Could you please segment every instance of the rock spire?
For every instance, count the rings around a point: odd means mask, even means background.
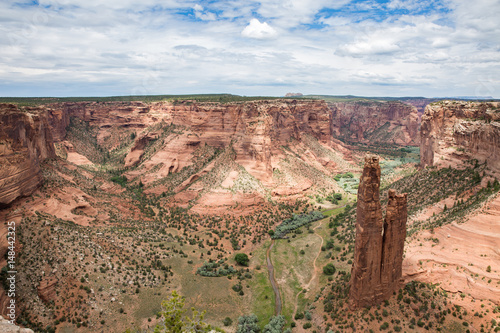
[[[356,234],[354,261],[351,274],[349,303],[352,309],[375,304],[390,297],[399,287],[402,274],[402,264],[404,245],[406,234],[407,206],[407,194],[398,194],[393,190],[389,190],[387,210],[385,220],[383,219],[379,193],[381,172],[378,157],[369,156],[365,158],[365,164],[358,191]]]

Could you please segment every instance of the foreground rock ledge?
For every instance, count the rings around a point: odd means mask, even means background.
[[[407,208],[407,194],[398,194],[393,190],[389,190],[387,210],[385,220],[383,220],[379,193],[381,172],[378,157],[368,155],[365,159],[365,164],[358,190],[356,233],[354,260],[351,274],[349,304],[352,309],[376,304],[390,297],[394,291],[399,289],[402,277],[402,265],[404,245],[406,234]]]

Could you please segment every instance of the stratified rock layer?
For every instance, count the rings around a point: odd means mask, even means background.
[[[19,197],[29,195],[37,188],[41,181],[40,170],[39,164],[43,159],[55,157],[55,152],[51,133],[47,121],[47,113],[38,108],[26,108],[23,110],[18,109],[17,106],[9,104],[1,104],[0,110],[0,206],[9,204]]]
[[[421,166],[428,166],[455,166],[460,164],[465,160],[476,159],[482,162],[487,162],[488,167],[494,171],[500,172],[500,103],[496,102],[487,103],[471,102],[445,101],[428,105],[422,118],[421,131]]]
[[[360,143],[374,145],[397,145],[402,146],[409,145],[418,146],[419,142],[418,130],[419,128],[419,119],[417,109],[413,106],[394,101],[388,102],[361,101],[357,102],[341,102],[329,103],[329,107],[332,112],[332,132],[333,136],[348,143]]]
[[[354,261],[351,275],[350,292],[350,306],[356,308],[375,304],[389,297],[399,287],[402,274],[402,261],[406,229],[407,210],[406,199],[406,194],[398,195],[393,190],[389,191],[389,199],[385,221],[383,220],[379,194],[381,174],[378,157],[365,157],[365,164],[358,191],[356,234]]]

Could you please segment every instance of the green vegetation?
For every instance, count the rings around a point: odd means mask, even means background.
[[[214,261],[210,259],[209,262],[204,262],[202,266],[197,269],[196,274],[207,277],[217,277],[230,275],[238,273],[233,266],[229,266],[226,262],[225,258],[218,261]]]
[[[500,190],[500,184],[496,181],[483,189],[479,187],[484,173],[485,165],[479,165],[477,162],[469,161],[470,167],[463,169],[441,168],[429,167],[397,181],[389,187],[395,189],[400,193],[408,193],[408,215],[414,214],[423,208],[429,205],[435,204],[446,198],[454,196],[456,198],[453,207],[445,207],[441,213],[431,217],[424,221],[418,221],[410,226],[407,233],[409,236],[423,229],[429,229],[437,227],[457,221],[476,208],[493,194]],[[474,189],[475,194],[469,195],[471,189]],[[386,193],[380,197],[386,198]]]
[[[213,328],[209,325],[203,322],[205,311],[201,313],[192,308],[192,318],[183,316],[186,311],[184,308],[185,299],[182,297],[174,290],[168,300],[162,302],[162,309],[159,314],[162,319],[162,323],[156,326],[154,332],[157,333],[180,333],[209,332],[213,330],[220,332],[224,332],[217,328]]]
[[[253,314],[251,315],[240,316],[238,319],[238,324],[237,328],[236,333],[259,333],[260,329],[258,325],[258,320],[257,315]]]
[[[316,211],[312,211],[307,214],[293,214],[291,218],[284,220],[281,224],[277,226],[273,236],[271,237],[274,239],[283,238],[290,232],[300,227],[317,220],[324,218],[324,215],[320,212]]]
[[[273,316],[270,320],[268,324],[264,327],[263,332],[264,333],[281,333],[285,324],[285,317],[281,315],[277,316]]]
[[[341,178],[352,178],[355,176],[350,172],[346,172],[348,173],[340,174],[337,175],[333,178],[337,181],[340,181]]]
[[[334,177],[335,180],[339,185],[341,187],[347,192],[352,194],[356,194],[358,186],[359,182],[359,178],[358,177],[354,177],[354,173],[348,172],[343,174],[339,174]]]
[[[331,263],[329,263],[323,267],[323,273],[326,275],[331,275],[335,274],[336,270],[333,264]]]
[[[241,253],[239,253],[235,255],[235,260],[239,265],[244,266],[248,266],[249,262],[249,258],[247,254]]]
[[[46,104],[66,102],[120,102],[141,101],[146,103],[166,101],[177,103],[188,103],[189,101],[206,102],[217,102],[221,103],[240,102],[260,100],[291,99],[297,99],[297,97],[285,97],[255,96],[243,96],[228,94],[196,94],[194,95],[147,95],[125,96],[95,97],[66,97],[62,98],[54,97],[0,97],[0,103],[11,103],[23,106],[28,106]]]
[[[127,178],[124,176],[113,176],[109,179],[112,181],[116,183],[117,183],[123,187],[125,187],[127,183]]]

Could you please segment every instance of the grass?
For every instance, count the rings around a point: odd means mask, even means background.
[[[251,267],[261,266],[260,270],[254,270],[254,278],[249,281],[252,294],[252,303],[251,313],[254,313],[259,319],[259,325],[263,328],[264,326],[274,314],[275,304],[275,296],[268,277],[268,272],[266,260],[266,253],[267,249],[270,245],[270,240],[265,240],[253,253],[251,260]]]
[[[308,290],[304,294],[303,289],[311,280],[314,270],[314,262],[319,253],[317,266],[319,279],[322,280],[322,267],[320,263],[322,255],[321,248],[321,239],[316,231],[310,234],[307,227],[301,227],[302,234],[289,234],[289,240],[285,239],[277,240],[272,251],[272,258],[275,270],[275,277],[278,282],[282,296],[283,308],[282,313],[285,317],[288,323],[295,320],[293,317],[295,311],[300,312],[307,310],[309,305],[313,303],[317,291],[318,293],[320,284],[315,280],[312,281]],[[326,229],[328,218],[311,223],[310,228],[312,230],[320,224],[323,226],[315,230],[322,231]],[[302,249],[305,254],[300,254]]]

